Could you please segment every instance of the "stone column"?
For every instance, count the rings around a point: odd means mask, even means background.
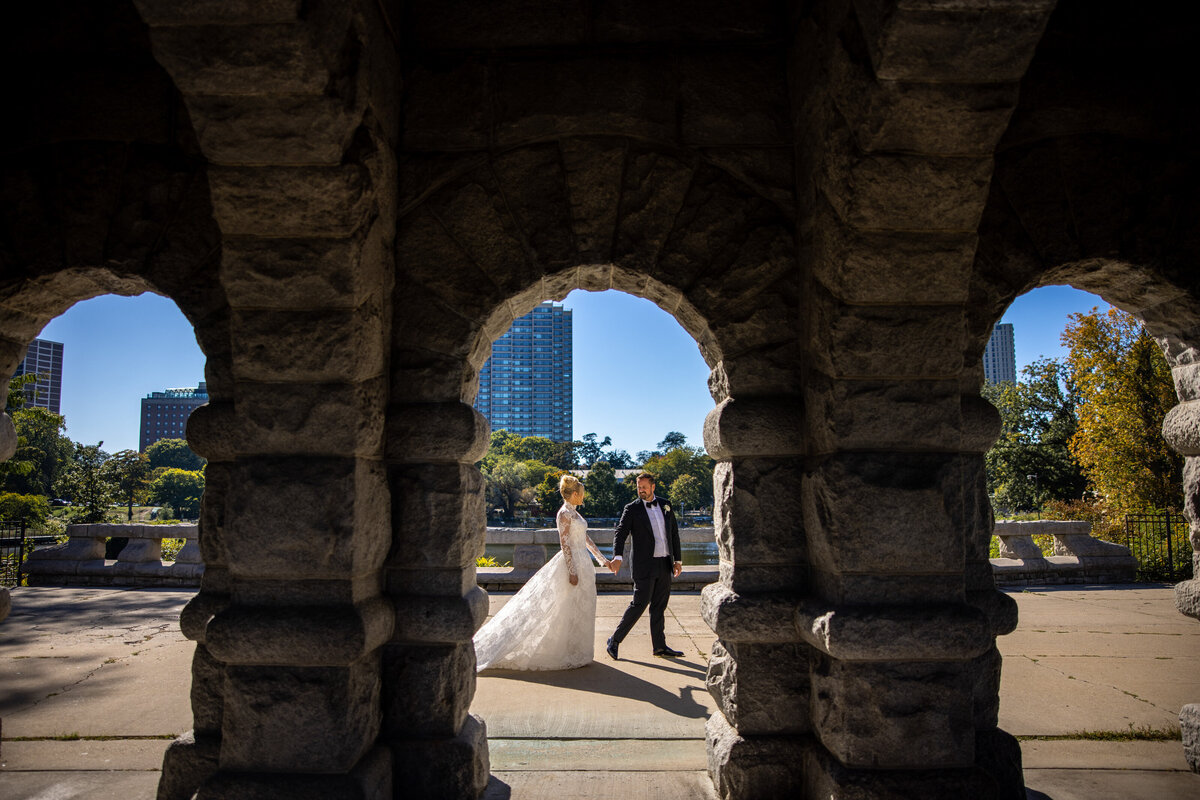
[[[706,449],[718,462],[714,477],[716,503],[714,517],[720,560],[720,581],[707,587],[702,596],[702,614],[719,639],[710,657],[707,685],[719,708],[707,724],[709,772],[722,798],[785,796],[801,791],[803,736],[811,732],[809,671],[814,649],[799,640],[792,615],[805,587],[808,554],[800,491],[803,473],[803,418],[798,397],[723,400],[707,417],[704,432]]]
[[[201,590],[182,615],[183,632],[198,643],[192,671],[195,731],[168,751],[159,797],[390,797],[391,755],[380,745],[382,646],[392,634],[395,609],[383,596],[381,570],[390,543],[390,501],[383,450],[391,260],[395,213],[396,66],[394,44],[376,3],[247,4],[184,4],[142,0],[136,4],[150,26],[154,52],[183,94],[208,164],[213,213],[223,235],[221,282],[228,298],[231,350],[223,392],[189,420],[189,442],[210,461],[200,536],[206,569]]]
[[[483,552],[485,524],[482,478],[474,464],[486,451],[489,441],[487,420],[466,403],[449,401],[437,403],[396,403],[388,411],[387,442],[390,488],[393,500],[392,549],[386,571],[386,591],[395,609],[396,626],[383,654],[383,737],[391,752],[397,777],[395,797],[466,798],[480,795],[488,782],[489,766],[485,724],[468,710],[475,690],[475,655],[471,637],[487,616],[488,594],[476,584],[475,558]]]

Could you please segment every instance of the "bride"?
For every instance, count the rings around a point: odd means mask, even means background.
[[[609,562],[587,534],[587,523],[577,510],[585,496],[583,485],[574,475],[566,474],[560,481],[559,490],[564,500],[556,518],[561,548],[474,636],[478,672],[489,668],[519,670],[558,670],[585,666],[593,660],[596,599],[596,574],[584,547],[605,567]]]

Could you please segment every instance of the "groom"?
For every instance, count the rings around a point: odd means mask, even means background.
[[[633,598],[614,633],[607,641],[606,651],[614,660],[618,659],[618,647],[649,604],[650,626],[653,654],[660,657],[678,657],[684,654],[667,646],[665,640],[665,612],[670,594],[672,578],[679,575],[682,569],[680,540],[676,520],[669,503],[655,496],[655,476],[644,471],[637,478],[638,499],[625,506],[616,530],[614,542],[614,556],[609,565],[613,573],[618,572],[622,563],[626,539],[632,535],[633,547],[631,571],[634,585]]]

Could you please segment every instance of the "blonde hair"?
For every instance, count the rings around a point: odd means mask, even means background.
[[[575,476],[569,473],[563,475],[559,484],[559,491],[564,500],[569,502],[569,498],[574,496],[583,489],[583,483]]]

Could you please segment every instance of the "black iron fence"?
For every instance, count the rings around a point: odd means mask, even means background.
[[[1183,515],[1167,512],[1156,514],[1131,514],[1125,516],[1125,531],[1126,545],[1139,563],[1137,579],[1143,581],[1173,583],[1191,579],[1193,575],[1192,548],[1189,539],[1189,526]]]
[[[32,528],[23,522],[0,521],[0,586],[13,587],[21,584],[23,564],[29,553],[37,546],[49,545],[56,543],[56,537],[49,535],[39,535],[39,528]]]

